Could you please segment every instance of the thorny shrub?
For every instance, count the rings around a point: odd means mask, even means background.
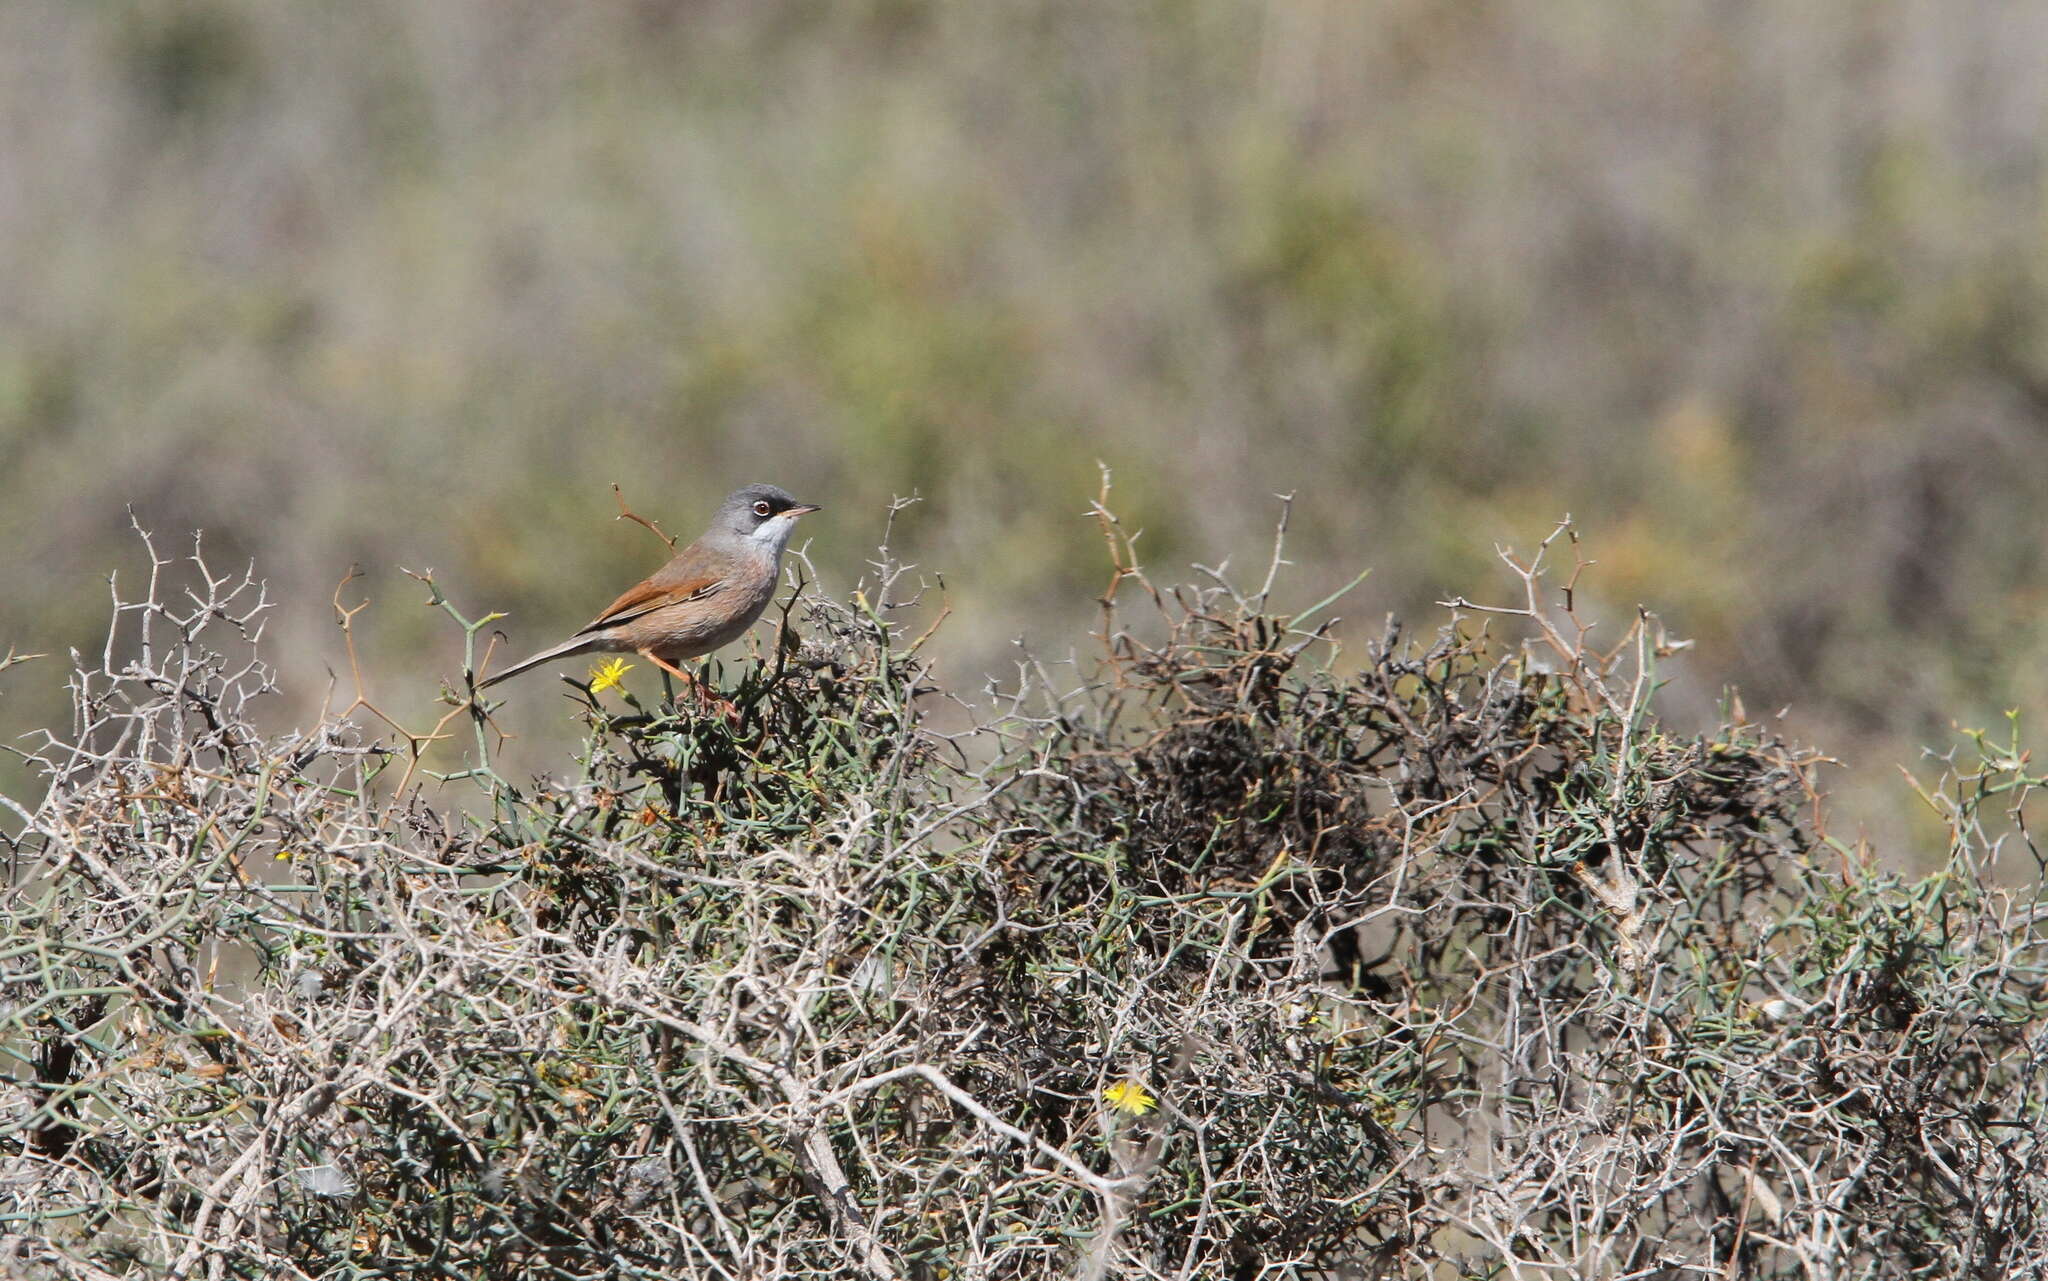
[[[1152,584],[1112,515],[1097,508],[1114,562],[1097,658],[1072,671],[1027,660],[961,731],[926,716],[947,695],[891,620],[913,581],[887,557],[847,601],[793,592],[771,655],[737,669],[730,716],[570,684],[588,747],[558,778],[505,779],[490,764],[502,707],[454,689],[440,725],[412,732],[362,698],[301,733],[260,734],[262,585],[190,557],[194,587],[173,592],[162,557],[142,598],[120,601],[105,653],[73,664],[74,724],[22,740],[47,790],[12,811],[0,978],[7,1084],[0,1120],[0,1259],[22,1275],[65,1277],[1729,1277],[2041,1276],[2047,1251],[2042,907],[1998,882],[2040,883],[2026,753],[1983,736],[1924,793],[1949,833],[1941,872],[1909,882],[1823,831],[1814,788],[1818,762],[1739,714],[1705,735],[1676,734],[1653,711],[1658,663],[1677,648],[1646,615],[1601,649],[1545,561],[1577,546],[1566,526],[1514,572],[1511,608],[1452,602],[1441,630],[1418,643],[1391,626],[1360,660],[1334,661],[1328,601],[1288,614],[1270,604],[1279,548],[1259,590]],[[427,743],[462,735],[467,768],[434,774]],[[429,583],[475,660],[491,619],[467,620]]]

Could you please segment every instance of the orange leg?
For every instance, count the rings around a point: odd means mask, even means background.
[[[681,682],[685,690],[692,693],[701,708],[708,711],[717,710],[729,720],[737,719],[737,708],[728,701],[711,696],[700,679],[670,664],[648,649],[637,651],[652,663]]]
[[[670,664],[658,656],[650,649],[642,649],[637,652],[652,663],[681,682],[686,689],[694,686],[695,680],[690,674]]]

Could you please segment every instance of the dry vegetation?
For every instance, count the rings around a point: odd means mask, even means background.
[[[0,962],[6,1088],[0,1118],[0,1247],[8,1266],[44,1277],[724,1278],[1736,1278],[2042,1276],[2048,1248],[2048,1128],[2041,1122],[2048,946],[2041,904],[1994,888],[2001,871],[2039,881],[2025,753],[1984,737],[1923,793],[1949,835],[1936,876],[1905,882],[1824,833],[1812,785],[1815,760],[1731,711],[1711,733],[1674,734],[1654,706],[1661,664],[1678,646],[1646,615],[1602,648],[1588,643],[1570,527],[1511,568],[1505,605],[1454,604],[1433,636],[1390,630],[1354,663],[1331,663],[1331,603],[1282,609],[1280,548],[1255,588],[1220,572],[1171,591],[1147,578],[1121,525],[1098,510],[1115,566],[1091,660],[1039,664],[973,699],[971,730],[939,732],[928,711],[950,700],[893,621],[919,585],[886,555],[848,597],[793,595],[775,656],[733,669],[735,718],[679,716],[670,705],[574,686],[582,753],[546,778],[507,778],[492,765],[504,712],[452,692],[439,727],[404,730],[364,700],[299,733],[264,735],[250,717],[271,686],[258,582],[156,555],[148,590],[122,599],[105,657],[77,663],[73,723],[27,749],[45,794],[16,800]],[[417,749],[432,732],[459,735],[469,766],[438,777]],[[473,660],[490,630],[428,587]]]

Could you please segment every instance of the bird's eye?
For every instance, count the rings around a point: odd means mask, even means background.
[[[753,506],[754,512],[759,516],[764,518],[769,516],[772,510],[770,504],[764,500],[759,500]]]

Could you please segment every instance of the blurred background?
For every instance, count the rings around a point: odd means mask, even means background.
[[[329,597],[352,563],[364,567],[361,654],[380,704],[424,725],[458,639],[397,567],[430,568],[465,609],[502,609],[517,653],[560,638],[663,558],[647,532],[617,521],[610,488],[687,538],[736,483],[770,479],[828,508],[804,527],[831,590],[860,574],[893,495],[923,496],[897,523],[896,549],[947,584],[942,674],[957,688],[1006,667],[1013,637],[1056,651],[1084,644],[1105,560],[1085,510],[1104,462],[1162,580],[1223,559],[1262,567],[1280,490],[1299,494],[1282,599],[1304,604],[1370,566],[1346,612],[1355,644],[1392,610],[1433,631],[1446,595],[1508,600],[1494,545],[1532,546],[1568,511],[1589,540],[1588,597],[1619,633],[1639,601],[1698,644],[1673,670],[1676,715],[1710,716],[1725,684],[1834,754],[1837,828],[1912,822],[1895,766],[2048,699],[2048,585],[2041,517],[2048,472],[2047,9],[1956,0],[1643,0],[1070,3],[394,0],[13,1],[0,27],[0,647],[94,650],[105,632],[108,573],[140,564],[127,509],[175,546],[197,527],[223,563],[253,558],[273,588],[281,725],[310,719],[344,664]],[[562,769],[573,726],[545,677],[510,687],[523,762]],[[9,735],[62,714],[59,662],[0,679],[0,721]]]

